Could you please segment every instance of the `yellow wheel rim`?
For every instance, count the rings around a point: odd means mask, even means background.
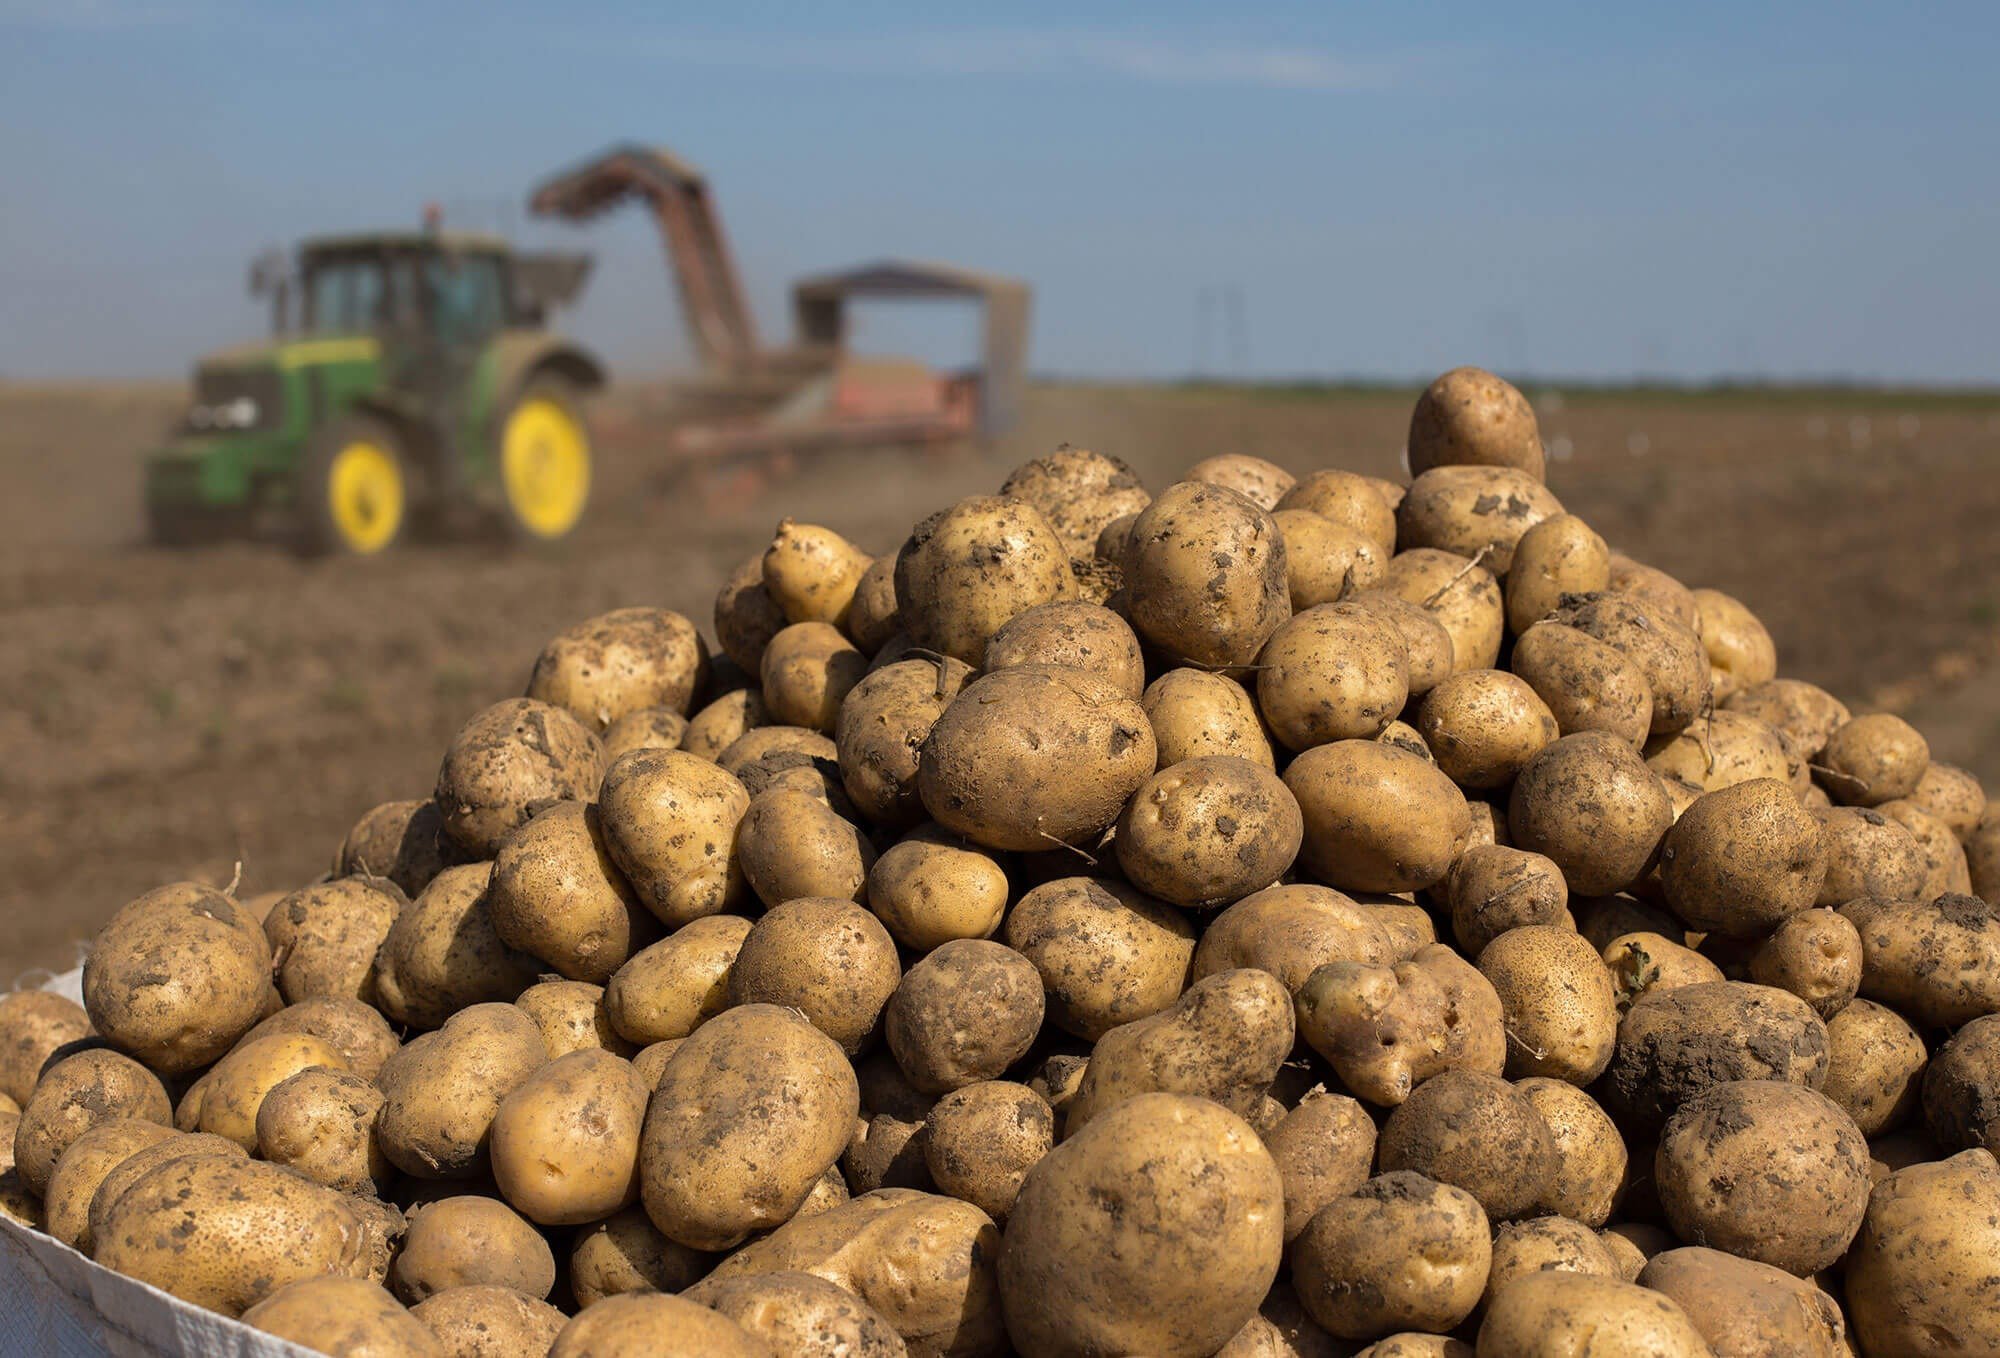
[[[564,405],[545,398],[532,398],[518,405],[507,418],[501,441],[502,476],[507,503],[518,523],[540,538],[557,538],[570,531],[583,512],[590,488],[590,449],[584,429]]]
[[[354,552],[365,554],[382,550],[396,537],[406,507],[402,472],[393,454],[373,442],[359,439],[341,448],[332,461],[329,477],[329,505],[334,526],[344,544]]]

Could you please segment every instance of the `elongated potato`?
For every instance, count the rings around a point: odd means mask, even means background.
[[[749,807],[750,795],[738,778],[716,764],[684,751],[640,750],[624,754],[605,775],[598,802],[606,850],[641,902],[671,929],[698,917],[721,913],[744,899],[747,890],[735,849],[737,827]]]
[[[1511,570],[1516,546],[1522,535],[1538,523],[1563,512],[1561,505],[1536,476],[1511,467],[1446,465],[1417,473],[1397,511],[1397,542],[1403,550],[1434,548],[1485,561],[1496,576],[1504,576]]]
[[[1163,673],[1146,688],[1140,702],[1155,734],[1159,768],[1204,756],[1237,756],[1267,769],[1275,769],[1275,760],[1256,705],[1244,687],[1226,676],[1184,666]]]
[[[1606,543],[1581,519],[1569,514],[1553,514],[1531,525],[1517,540],[1512,562],[1507,572],[1504,589],[1508,627],[1519,636],[1557,609],[1564,594],[1588,594],[1607,589],[1610,578],[1610,554]]]
[[[1470,825],[1470,813],[1460,790],[1431,764],[1403,750],[1366,740],[1343,740],[1313,747],[1293,760],[1283,779],[1297,800],[1305,823],[1299,861],[1316,879],[1341,889],[1382,892],[1412,891],[1434,886],[1444,878]]]
[[[381,1012],[400,1023],[422,1029],[436,1029],[457,1011],[474,1004],[510,1002],[535,980],[534,960],[507,947],[495,930],[487,902],[493,865],[478,863],[445,869],[395,919],[378,955],[376,985]]]

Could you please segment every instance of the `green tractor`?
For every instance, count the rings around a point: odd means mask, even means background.
[[[294,267],[281,256],[265,257],[252,270],[252,291],[272,298],[274,338],[213,353],[196,365],[192,405],[168,441],[146,460],[145,505],[153,540],[176,545],[275,524],[304,551],[372,554],[390,547],[416,524],[479,517],[529,541],[558,539],[575,527],[589,497],[592,451],[582,400],[606,380],[599,360],[544,328],[549,311],[574,299],[590,269],[588,256],[516,254],[499,238],[431,229],[312,240],[299,247]]]

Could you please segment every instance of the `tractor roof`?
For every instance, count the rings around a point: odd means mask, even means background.
[[[334,254],[384,250],[410,250],[440,249],[451,252],[478,253],[507,253],[511,247],[504,238],[489,233],[449,230],[430,231],[416,230],[363,232],[312,238],[300,242],[300,253],[308,255]]]

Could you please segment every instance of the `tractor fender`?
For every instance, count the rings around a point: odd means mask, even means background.
[[[489,391],[494,408],[506,404],[534,378],[546,373],[564,378],[581,390],[594,390],[603,386],[608,378],[603,364],[583,347],[560,336],[538,331],[504,333],[492,343],[489,356],[491,378]]]

